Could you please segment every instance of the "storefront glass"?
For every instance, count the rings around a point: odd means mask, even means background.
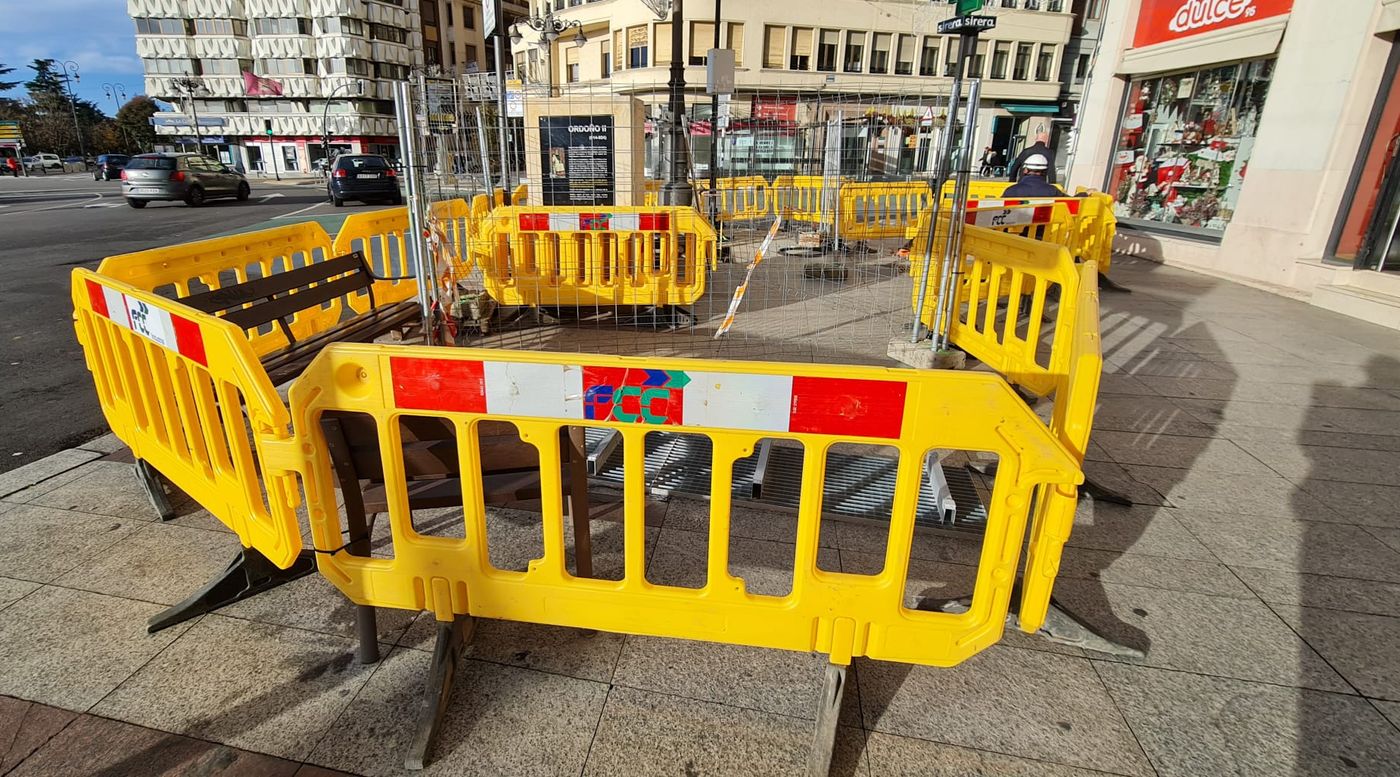
[[[1390,65],[1377,98],[1375,124],[1358,160],[1359,169],[1352,189],[1343,201],[1340,228],[1334,238],[1333,257],[1353,263],[1357,269],[1383,269],[1400,271],[1400,78],[1393,77],[1400,69],[1400,42],[1393,45]]]
[[[1111,170],[1109,190],[1116,198],[1116,216],[1129,221],[1168,224],[1209,235],[1221,233],[1229,222],[1239,199],[1274,66],[1274,59],[1262,59],[1132,81]]]

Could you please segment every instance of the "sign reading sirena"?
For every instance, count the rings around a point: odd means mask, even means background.
[[[994,29],[996,25],[996,18],[991,16],[956,16],[941,22],[936,26],[939,34],[953,34],[976,35],[982,32]]]
[[[1138,48],[1227,28],[1238,25],[1287,14],[1291,11],[1293,0],[1142,0],[1133,46]]]

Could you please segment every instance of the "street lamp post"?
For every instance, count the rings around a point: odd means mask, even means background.
[[[538,33],[546,51],[549,96],[555,96],[555,78],[552,49],[553,43],[562,33],[571,28],[578,29],[572,42],[578,46],[586,45],[587,39],[582,30],[582,24],[579,20],[563,19],[555,16],[550,5],[546,2],[543,6],[543,14],[532,16],[512,26],[511,31],[511,43],[518,46],[523,40],[520,27],[522,23]]]
[[[328,115],[329,107],[337,93],[344,89],[353,87],[356,95],[363,95],[364,89],[364,82],[358,79],[352,82],[346,82],[334,88],[325,98],[325,104],[323,108],[323,149],[328,171],[331,158],[331,153],[330,149],[331,139],[328,124]]]
[[[189,104],[193,117],[193,128],[196,153],[203,155],[204,151],[201,142],[197,109],[194,98],[195,94],[203,89],[203,83],[197,79],[188,76],[172,81],[172,87],[178,93],[184,95]]]
[[[71,60],[66,60],[61,63],[65,74],[64,83],[70,98],[70,106],[79,148],[80,155],[86,158],[86,153],[81,131],[76,112],[76,100],[72,84],[76,82],[80,82],[79,65]]]
[[[115,121],[116,116],[127,99],[127,94],[123,84],[103,83],[102,86],[104,93],[114,104],[115,108],[113,116]],[[132,144],[124,126],[119,125],[124,141],[129,148]]]
[[[669,111],[671,121],[668,133],[670,140],[670,160],[667,179],[661,190],[663,204],[677,206],[690,206],[693,202],[693,188],[689,181],[689,156],[684,134],[683,119],[685,112],[685,95],[683,35],[683,0],[673,0],[671,25],[672,49],[669,86]]]

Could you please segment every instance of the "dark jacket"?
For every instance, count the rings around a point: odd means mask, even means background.
[[[1044,176],[1027,172],[1018,182],[1011,185],[1003,192],[1003,197],[1063,197],[1067,196],[1062,190],[1047,181]]]
[[[1049,183],[1056,183],[1055,170],[1055,158],[1053,152],[1043,143],[1037,142],[1027,147],[1019,154],[1008,168],[1008,181],[1018,181],[1022,165],[1027,158],[1038,153],[1045,156],[1049,163],[1046,179]]]

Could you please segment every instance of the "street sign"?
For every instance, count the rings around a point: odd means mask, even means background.
[[[986,0],[957,0],[956,13],[960,16],[965,16],[970,14],[983,8]]]
[[[939,34],[960,34],[975,35],[982,32],[994,29],[996,25],[996,17],[988,16],[957,16],[938,23],[937,30]]]
[[[506,115],[510,118],[524,118],[525,112],[525,97],[521,81],[512,79],[507,81],[506,98]]]
[[[483,26],[483,37],[490,37],[493,33],[496,27],[497,12],[496,7],[496,0],[483,0],[482,6]]]

